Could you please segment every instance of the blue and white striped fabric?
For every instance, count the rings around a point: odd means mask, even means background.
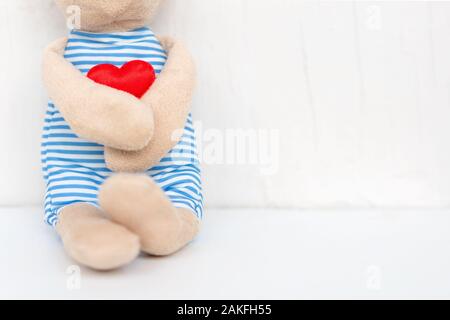
[[[44,176],[47,186],[45,201],[45,221],[54,227],[57,223],[59,211],[68,205],[82,202],[98,205],[97,197],[100,186],[109,177],[114,173],[106,167],[104,156],[104,146],[79,138],[71,129],[54,104],[49,102],[45,120],[44,132],[42,138],[42,161]],[[117,33],[97,34],[75,31],[71,32],[65,52],[65,57],[85,75],[94,66],[105,63],[121,66],[130,60],[141,60],[151,63],[158,75],[163,68],[166,61],[166,54],[158,40],[149,28],[143,28],[132,31]],[[146,172],[162,189],[176,207],[187,208],[193,211],[197,217],[202,218],[203,212],[203,200],[199,165],[194,131],[191,114],[189,115],[183,136],[175,148],[156,166]]]

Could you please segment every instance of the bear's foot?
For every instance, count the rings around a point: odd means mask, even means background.
[[[118,174],[109,179],[103,184],[99,194],[99,202],[101,207],[112,220],[126,227],[139,236],[142,250],[150,255],[163,256],[169,255],[181,249],[195,237],[199,230],[199,222],[196,216],[187,209],[176,209],[160,188],[152,179],[145,175],[131,174]]]
[[[105,218],[102,214],[101,210],[91,205],[83,203],[79,203],[64,208],[60,214],[57,226],[57,230],[62,239],[65,248],[70,257],[78,263],[91,268],[104,271],[118,268],[128,264],[132,261],[139,255],[140,249],[139,240],[137,236],[124,227],[113,222]]]

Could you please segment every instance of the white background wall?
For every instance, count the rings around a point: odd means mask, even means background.
[[[158,33],[174,35],[184,40],[191,49],[198,63],[200,80],[194,108],[196,119],[200,120],[206,134],[217,134],[212,129],[272,129],[279,133],[279,169],[273,176],[262,175],[259,166],[243,165],[204,165],[204,172],[208,206],[244,206],[323,207],[368,206],[448,206],[450,202],[450,10],[450,2],[403,1],[399,2],[264,0],[167,0],[153,27]],[[50,0],[0,0],[0,142],[3,146],[3,154],[0,158],[0,205],[40,204],[43,191],[39,159],[39,142],[46,97],[40,78],[40,59],[42,50],[48,42],[66,33],[64,21]]]

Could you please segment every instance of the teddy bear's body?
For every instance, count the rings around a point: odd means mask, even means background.
[[[42,160],[47,188],[45,212],[47,222],[55,227],[68,254],[78,263],[95,269],[106,270],[122,267],[137,258],[140,252],[160,256],[169,255],[181,249],[194,239],[199,230],[200,220],[203,214],[200,172],[195,148],[195,136],[190,111],[195,82],[195,66],[187,49],[176,40],[166,37],[157,37],[146,25],[157,10],[161,0],[54,0],[69,20],[73,11],[80,14],[79,23],[67,38],[60,39],[47,46],[43,61],[43,78],[51,101],[48,108],[42,143]],[[138,73],[139,79],[145,79],[136,86],[129,78],[122,79],[127,86],[144,87],[145,82],[156,81],[142,96],[93,81],[87,74],[94,66],[108,64],[120,67],[134,60],[142,60],[138,64],[155,69],[157,76],[155,81],[153,73]]]
[[[98,207],[98,193],[101,186],[113,173],[106,165],[104,155],[104,146],[78,137],[72,130],[55,105],[51,101],[48,106],[44,130],[42,146],[42,160],[47,189],[45,201],[45,219],[51,225],[56,225],[59,213],[64,207],[76,203],[89,203]],[[132,60],[142,60],[151,64],[157,75],[163,70],[167,58],[165,51],[149,27],[145,27],[126,32],[106,33],[94,33],[75,31],[71,31],[64,53],[64,58],[75,66],[85,76],[91,68],[100,64],[112,64],[119,67]],[[191,210],[200,219],[202,215],[202,200],[200,170],[197,156],[195,136],[191,115],[189,115],[183,135],[177,145],[155,166],[147,170],[146,174],[152,178],[170,199],[175,206]]]

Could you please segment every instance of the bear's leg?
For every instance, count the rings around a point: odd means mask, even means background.
[[[56,229],[62,240],[67,253],[72,258],[78,263],[97,270],[110,270],[118,268],[127,264],[134,260],[138,255],[140,251],[139,238],[124,227],[113,222],[105,218],[102,214],[101,210],[94,206],[86,203],[76,203],[63,208],[60,212]]]
[[[99,193],[99,202],[101,207],[112,220],[123,225],[140,237],[142,250],[150,255],[165,256],[176,252],[192,241],[198,233],[200,224],[198,218],[188,209],[176,208],[153,179],[145,175],[125,174],[117,174],[106,181],[102,186]]]

